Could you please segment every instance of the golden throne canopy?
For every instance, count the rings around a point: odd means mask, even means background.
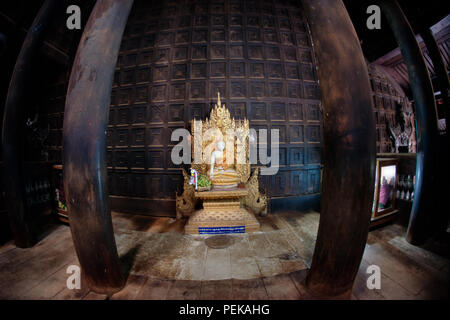
[[[226,147],[227,161],[230,161],[227,155],[232,154],[231,166],[236,170],[241,182],[245,182],[249,179],[250,173],[249,150],[249,121],[245,118],[242,120],[236,120],[232,118],[229,111],[224,104],[221,103],[220,96],[218,92],[218,100],[211,112],[209,117],[205,121],[192,119],[191,127],[193,139],[192,148],[193,146],[193,158],[192,167],[202,174],[207,174],[210,168],[210,158],[217,142],[221,140],[226,143]]]

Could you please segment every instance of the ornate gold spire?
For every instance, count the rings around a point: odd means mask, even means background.
[[[221,106],[220,91],[219,90],[217,91],[218,97],[217,103],[218,107],[222,107]]]

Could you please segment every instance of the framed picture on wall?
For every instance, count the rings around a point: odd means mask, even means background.
[[[372,222],[398,212],[396,205],[396,193],[398,181],[398,159],[384,158],[378,158],[377,160],[375,184],[375,191],[372,212]]]

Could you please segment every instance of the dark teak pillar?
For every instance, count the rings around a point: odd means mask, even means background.
[[[24,114],[26,107],[24,104],[24,98],[27,94],[27,86],[30,85],[29,79],[32,74],[32,66],[36,61],[38,55],[38,51],[43,41],[44,34],[50,24],[54,13],[58,5],[59,0],[46,0],[34,20],[28,31],[19,54],[12,74],[5,106],[3,120],[2,143],[4,162],[4,181],[6,194],[7,208],[9,216],[11,228],[16,246],[23,248],[32,246],[35,242],[35,236],[25,201],[25,192],[23,170],[23,147],[24,139],[23,135],[24,123]]]
[[[393,32],[401,51],[404,60],[407,66],[412,94],[414,101],[416,114],[418,139],[417,144],[417,157],[415,191],[413,204],[407,234],[407,240],[413,244],[423,244],[433,232],[432,220],[435,213],[435,197],[438,193],[436,180],[437,170],[436,158],[438,141],[437,118],[434,94],[429,74],[420,48],[408,21],[397,2],[392,0],[379,0],[381,8]]]
[[[437,184],[440,186],[439,195],[439,199],[445,199],[447,195],[448,189],[443,187],[450,181],[450,169],[449,165],[450,161],[450,109],[449,111],[450,103],[449,99],[450,89],[450,83],[447,69],[437,43],[430,28],[424,28],[420,33],[421,36],[428,50],[428,54],[432,61],[437,79],[434,91],[440,91],[443,104],[442,107],[444,117],[447,127],[444,135],[439,135],[439,159],[437,160],[439,165],[439,171]],[[438,201],[436,218],[435,225],[435,234],[441,234],[445,235],[450,215],[450,203],[447,201]]]
[[[122,36],[133,0],[103,0],[97,2],[89,18],[78,47],[69,82],[64,119],[64,184],[66,192],[69,219],[74,243],[78,258],[89,287],[95,292],[111,294],[121,289],[124,283],[115,241],[108,199],[107,172],[105,156],[106,150],[106,132],[108,121],[111,90],[115,66]]]
[[[444,114],[447,124],[450,124],[449,96],[450,86],[450,82],[447,69],[439,48],[439,46],[434,37],[431,28],[426,28],[420,32],[420,34],[428,50],[428,53],[432,61],[437,79],[437,86],[436,91],[441,91],[441,95],[444,105]],[[447,139],[447,148],[450,149],[450,144],[449,146],[450,139]],[[449,129],[447,125],[447,137],[449,137]]]
[[[367,68],[357,36],[348,14],[341,0],[302,0],[303,5],[306,10],[318,63],[318,70],[323,107],[323,163],[322,196],[320,222],[311,268],[305,282],[306,286],[315,295],[323,297],[350,297],[351,289],[360,264],[366,243],[373,199],[376,155],[375,123],[372,108],[372,99]]]

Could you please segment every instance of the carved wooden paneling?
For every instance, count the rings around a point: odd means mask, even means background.
[[[184,127],[188,129],[191,118],[202,119],[208,116],[218,89],[231,114],[236,120],[247,116],[253,129],[280,129],[280,168],[277,176],[260,176],[261,186],[266,189],[270,198],[303,195],[320,192],[320,174],[322,149],[320,95],[311,41],[302,12],[296,2],[282,1],[136,1],[124,34],[113,83],[107,140],[108,147],[106,159],[110,174],[109,189],[112,195],[153,199],[174,199],[174,192],[183,185],[178,166],[171,163],[170,153],[174,143],[170,141],[170,135],[175,128]],[[369,65],[377,130],[377,152],[390,152],[392,145],[386,130],[386,121],[395,122],[396,101],[400,100],[403,108],[409,108],[404,94],[397,85],[375,66]],[[57,82],[45,92],[45,111],[50,132],[46,143],[49,161],[61,163],[61,132],[67,82]]]
[[[398,119],[396,117],[396,112],[402,111],[405,112],[412,112],[412,109],[405,94],[400,86],[388,75],[386,71],[379,66],[373,64],[369,64],[368,68],[373,95],[374,110],[377,134],[377,153],[383,153],[396,152],[393,148],[393,142],[390,138],[389,132],[388,123],[395,127],[398,123]]]
[[[248,118],[253,129],[279,129],[280,170],[274,177],[261,177],[261,183],[271,197],[291,196],[319,192],[321,151],[320,97],[309,35],[300,8],[288,1],[221,1],[212,3],[200,1],[136,1],[123,38],[112,92],[108,147],[108,164],[114,183],[110,193],[117,195],[149,197],[153,199],[173,198],[177,187],[183,185],[179,167],[170,162],[170,152],[174,143],[170,141],[170,135],[174,129],[181,127],[189,128],[191,118],[203,119],[207,116],[218,91],[235,119]]]
[[[297,3],[288,1],[180,1],[136,1],[123,36],[112,87],[107,142],[106,160],[109,171],[109,189],[111,196],[140,197],[154,200],[173,199],[183,182],[179,167],[170,162],[170,153],[174,144],[169,137],[176,128],[189,128],[191,118],[206,119],[219,89],[223,101],[236,119],[248,118],[253,129],[278,129],[280,134],[280,168],[276,176],[260,176],[261,187],[267,190],[269,198],[303,195],[320,192],[321,144],[321,126],[320,95],[311,43],[303,14]],[[46,93],[46,112],[50,129],[47,152],[50,161],[61,162],[61,132],[67,82],[61,82],[50,87]],[[381,98],[381,104],[393,106]]]

